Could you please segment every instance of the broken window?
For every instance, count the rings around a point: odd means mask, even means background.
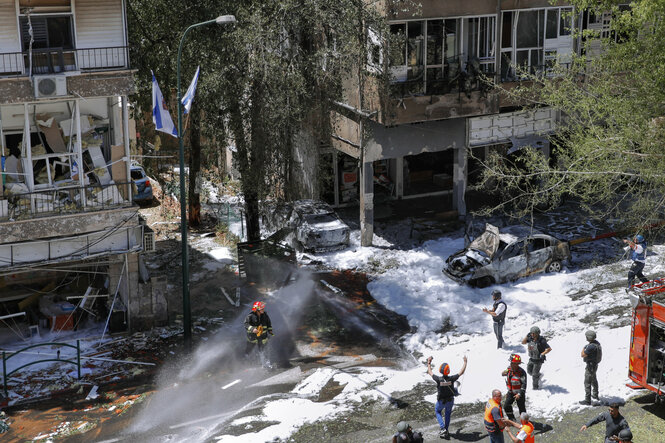
[[[569,63],[573,47],[572,29],[573,25],[573,9],[569,7],[563,8],[547,8],[535,10],[528,10],[504,11],[502,14],[501,81],[516,81],[528,74],[553,73],[552,68],[557,62],[563,64]]]
[[[433,19],[391,24],[391,52],[390,63],[393,80],[403,85],[394,85],[393,91],[396,95],[431,94],[439,95],[458,90],[462,77],[467,74],[477,77],[480,73],[493,74],[495,70],[495,33],[496,19],[491,15],[482,17]]]

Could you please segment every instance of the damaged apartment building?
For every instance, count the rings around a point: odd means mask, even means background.
[[[124,0],[0,0],[0,144],[2,160],[2,179],[0,189],[0,318],[3,324],[23,336],[28,332],[71,330],[79,326],[82,320],[108,324],[110,332],[145,328],[167,317],[160,279],[149,279],[141,254],[154,248],[154,238],[143,222],[132,199],[128,97],[135,89],[129,58]]]
[[[387,93],[380,85],[379,79],[369,74],[361,88],[357,79],[333,114],[334,132],[331,146],[322,153],[319,167],[325,177],[332,177],[321,190],[322,198],[337,206],[360,203],[360,220],[363,246],[371,244],[375,204],[379,202],[427,197],[438,203],[435,210],[464,217],[471,196],[467,191],[468,186],[477,182],[481,169],[480,163],[492,150],[507,155],[526,146],[531,146],[549,156],[549,135],[553,133],[560,118],[556,109],[542,108],[526,111],[480,80],[486,77],[508,89],[520,84],[520,69],[549,76],[555,62],[565,65],[581,46],[574,33],[575,28],[603,30],[608,27],[609,17],[575,11],[568,3],[545,0],[482,0],[448,1],[423,0],[413,13],[405,9],[389,12],[390,39],[381,39],[370,31],[368,41],[376,47],[367,65],[370,72],[390,71],[390,86]],[[388,41],[393,46],[387,52]]]

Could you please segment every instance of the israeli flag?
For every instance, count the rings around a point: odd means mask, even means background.
[[[177,130],[173,123],[162,94],[154,74],[151,69],[152,79],[152,96],[153,112],[152,110],[153,121],[157,130],[167,133],[177,138],[178,134]]]
[[[182,98],[183,114],[187,114],[190,110],[192,105],[195,94],[196,89],[200,70],[200,66],[198,66],[193,79],[184,97]]]

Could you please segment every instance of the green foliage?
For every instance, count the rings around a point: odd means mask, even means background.
[[[575,7],[591,7],[597,13],[611,9],[613,14],[610,36],[604,39],[590,31],[580,35],[585,43],[583,56],[574,57],[570,67],[557,66],[555,77],[530,77],[532,82],[510,92],[531,107],[550,106],[561,112],[562,122],[553,140],[552,158],[549,162],[534,150],[524,149],[516,156],[490,156],[481,186],[490,186],[506,200],[494,209],[503,209],[521,216],[537,208],[550,207],[569,197],[577,198],[589,211],[594,210],[599,218],[618,217],[627,226],[644,226],[664,217],[665,191],[665,52],[665,0],[640,0],[633,2],[631,10],[621,10],[612,2],[574,0]]]
[[[293,139],[298,132],[305,130],[324,141],[330,130],[329,107],[331,100],[343,100],[343,81],[364,66],[369,51],[365,29],[370,27],[385,36],[382,15],[373,5],[361,0],[315,0],[235,1],[205,0],[185,3],[168,0],[129,0],[130,38],[133,50],[133,62],[138,65],[139,102],[142,110],[150,110],[150,69],[154,70],[163,91],[175,85],[176,48],[184,29],[191,24],[212,19],[218,14],[234,14],[238,24],[222,26],[209,25],[191,30],[183,49],[182,76],[185,90],[197,65],[202,65],[196,100],[203,114],[202,131],[210,142],[223,144],[227,139],[235,147],[234,160],[242,177],[241,186],[247,207],[249,239],[258,234],[258,202],[275,189],[284,189],[292,163]]]
[[[237,244],[240,240],[240,238],[232,232],[230,230],[228,225],[223,222],[219,222],[215,228],[215,233],[216,241],[223,246],[227,246],[233,250],[235,250]]]

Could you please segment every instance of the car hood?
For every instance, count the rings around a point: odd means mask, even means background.
[[[485,232],[471,242],[467,248],[468,249],[482,252],[491,259],[493,258],[499,248],[500,238],[499,229],[495,226],[490,224],[486,224]]]

